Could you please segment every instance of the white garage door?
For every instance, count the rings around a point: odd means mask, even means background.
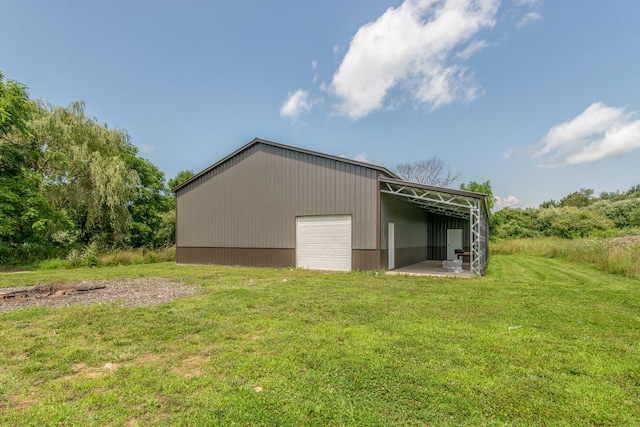
[[[351,216],[345,215],[338,216],[326,216],[298,217],[296,225],[296,267],[320,270],[351,271]]]

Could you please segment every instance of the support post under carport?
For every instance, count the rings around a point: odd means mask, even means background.
[[[480,202],[476,201],[470,209],[470,269],[472,274],[480,277],[482,276],[481,265],[482,265],[481,258],[481,242],[482,238],[481,227],[481,209]]]
[[[378,177],[381,186],[379,192],[405,198],[415,205],[429,212],[442,215],[469,220],[470,224],[470,273],[481,278],[488,260],[488,214],[486,210],[486,196],[482,194],[460,190],[455,190],[416,183],[412,183],[396,179]]]

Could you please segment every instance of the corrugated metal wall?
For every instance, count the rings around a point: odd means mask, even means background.
[[[381,246],[381,264],[386,267],[388,252],[388,223],[393,221],[395,232],[395,268],[412,264],[427,259],[428,233],[427,212],[396,196],[381,194],[381,222],[380,226]]]
[[[429,213],[428,216],[428,259],[435,260],[443,260],[447,259],[447,229],[463,229],[463,243],[464,249],[468,251],[470,248],[470,221],[460,218],[452,217]]]
[[[352,215],[353,249],[376,249],[376,237],[377,171],[363,167],[264,144],[256,144],[220,165],[178,191],[177,196],[177,247],[294,248],[295,248],[295,216],[347,214]]]

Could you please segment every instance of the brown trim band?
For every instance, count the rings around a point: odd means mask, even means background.
[[[176,262],[180,264],[208,264],[279,268],[295,267],[295,249],[263,248],[219,248],[197,247],[176,247]],[[375,270],[380,268],[376,250],[352,250],[352,270]]]

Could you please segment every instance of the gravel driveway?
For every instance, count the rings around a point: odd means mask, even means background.
[[[171,301],[177,298],[196,295],[200,293],[197,286],[191,285],[162,278],[141,278],[132,280],[83,282],[69,283],[58,283],[28,287],[12,288],[0,288],[0,312],[6,312],[14,310],[39,306],[56,307],[66,307],[74,305],[108,304],[113,302],[122,307],[135,307],[156,305]]]

